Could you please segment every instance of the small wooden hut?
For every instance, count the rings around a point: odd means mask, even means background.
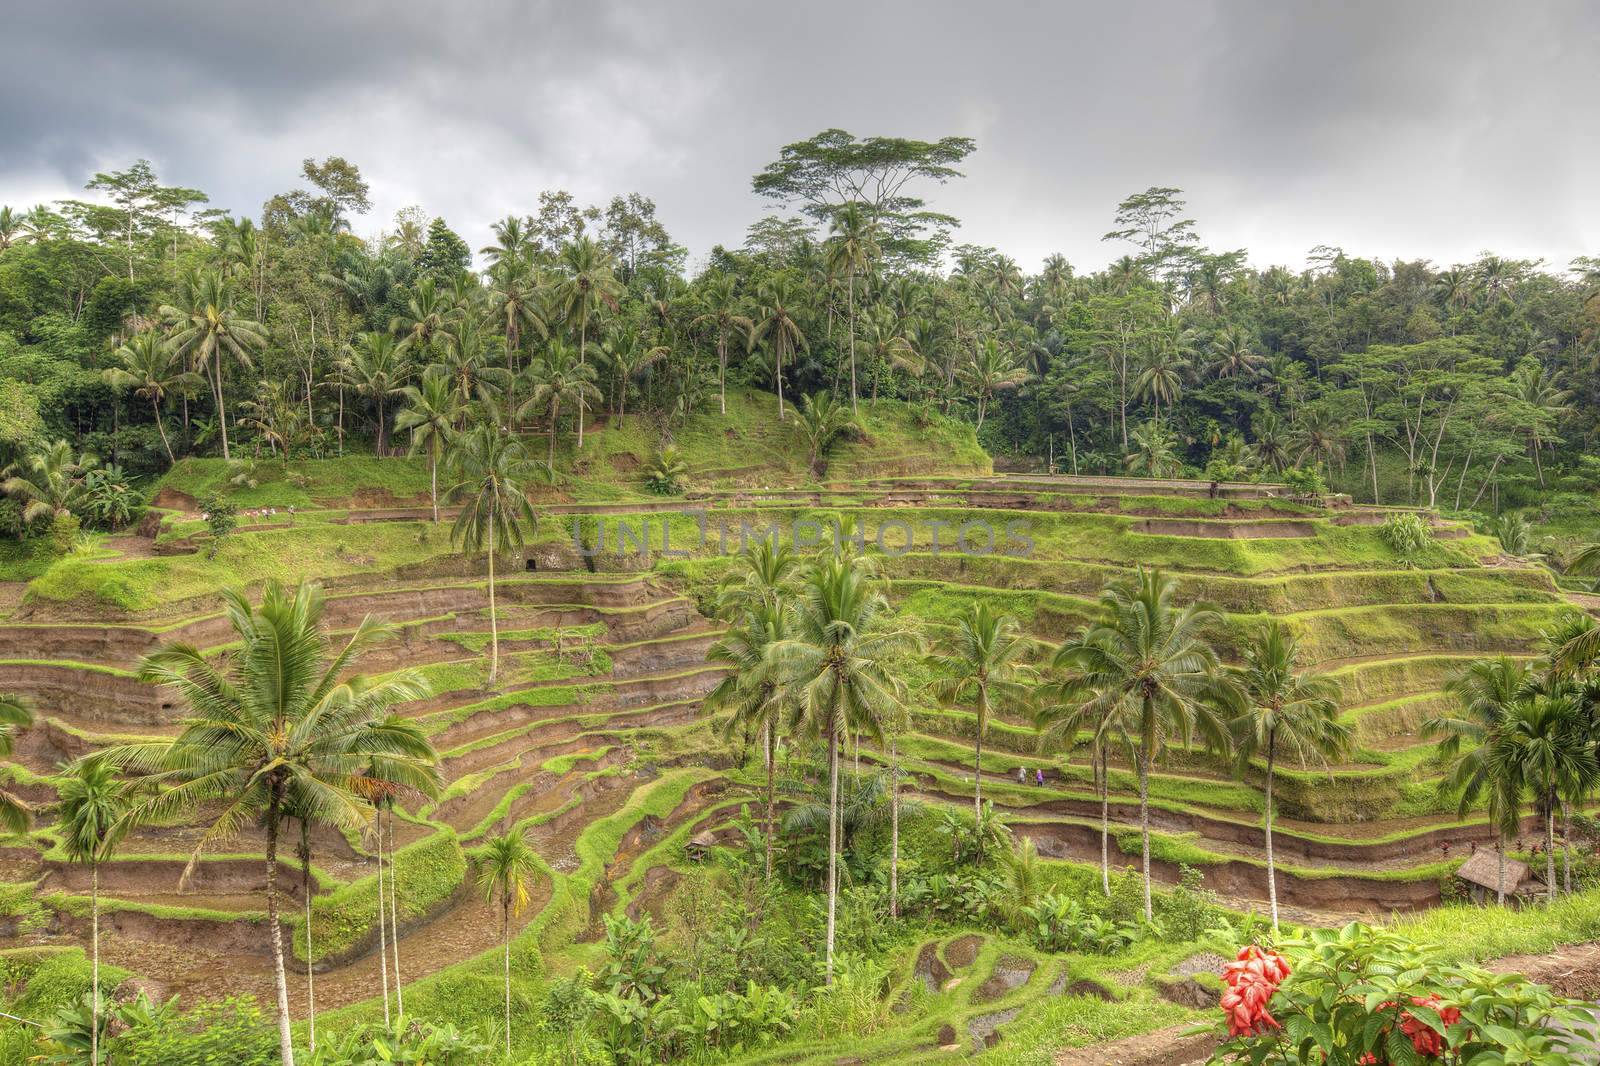
[[[686,855],[691,861],[700,862],[709,856],[711,850],[716,844],[716,839],[713,833],[707,831],[696,835],[689,840],[686,845]]]
[[[1492,903],[1498,898],[1500,871],[1500,860],[1493,850],[1479,849],[1454,874],[1466,884],[1469,896],[1475,904]],[[1507,857],[1505,861],[1504,890],[1507,897],[1525,900],[1542,892],[1542,883],[1526,863]]]

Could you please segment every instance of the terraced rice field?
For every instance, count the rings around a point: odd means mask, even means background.
[[[473,886],[472,849],[493,831],[527,826],[547,876],[518,922],[548,960],[585,952],[602,910],[657,913],[683,870],[682,844],[695,832],[726,829],[753,784],[699,705],[722,674],[704,658],[719,629],[702,610],[727,562],[716,532],[848,519],[887,536],[881,568],[898,611],[932,631],[974,597],[993,597],[1049,645],[1083,625],[1104,582],[1138,564],[1161,567],[1180,577],[1181,596],[1216,604],[1224,620],[1212,636],[1226,658],[1269,616],[1285,620],[1339,685],[1360,749],[1346,765],[1279,768],[1279,896],[1297,919],[1314,922],[1427,907],[1439,901],[1442,879],[1490,836],[1480,819],[1460,820],[1437,799],[1431,749],[1416,735],[1451,672],[1475,655],[1531,653],[1543,629],[1573,607],[1543,569],[1500,556],[1491,540],[1435,519],[1436,541],[1414,566],[1401,565],[1377,533],[1383,511],[1279,498],[1270,487],[1049,477],[876,478],[858,468],[857,477],[803,490],[767,487],[748,471],[706,471],[711,488],[680,500],[550,501],[527,551],[500,561],[501,682],[486,685],[487,600],[482,561],[462,559],[419,499],[369,498],[246,520],[218,554],[239,575],[323,580],[333,630],[349,630],[368,614],[394,622],[398,636],[360,665],[367,674],[414,666],[431,680],[433,695],[407,707],[440,751],[446,789],[435,801],[405,804],[396,820],[404,977],[417,981],[496,947],[499,923]],[[39,713],[4,770],[31,801],[49,803],[48,776],[60,762],[126,738],[172,735],[184,709],[132,673],[141,655],[177,639],[222,655],[229,639],[190,499],[170,491],[162,520],[40,580],[0,618],[0,689],[28,697]],[[101,874],[105,957],[188,999],[247,991],[269,998],[259,838],[252,832],[201,862],[191,892],[176,887],[195,829],[180,825],[140,829]],[[1157,877],[1175,883],[1186,866],[1241,909],[1265,900],[1259,768],[1238,777],[1197,751],[1175,751],[1151,781]],[[941,1027],[906,1025],[876,1059],[913,1062],[937,1045],[986,1046],[1039,997],[1084,992],[1086,977],[970,938],[922,945],[896,972],[906,996],[943,1003]],[[323,831],[313,836],[310,880],[286,870],[296,957],[290,999],[303,1010],[305,963],[315,966],[319,1009],[370,999],[377,984],[373,840]],[[1036,734],[1016,709],[1001,709],[985,742],[985,793],[1048,858],[1097,863],[1099,807],[1082,754],[1038,750]],[[0,853],[0,880],[28,887],[33,903],[0,920],[6,945],[80,943],[85,936],[87,879],[43,832]],[[900,749],[917,797],[930,804],[971,802],[973,715],[918,699]],[[1139,847],[1131,768],[1112,767],[1113,862],[1131,865]],[[1027,538],[991,553],[950,541],[974,521]],[[651,531],[651,551],[618,550],[618,524]],[[1016,784],[1017,769],[1046,773],[1045,785]]]

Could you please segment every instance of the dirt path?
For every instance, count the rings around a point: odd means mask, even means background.
[[[1218,1035],[1210,1032],[1192,1034],[1193,1024],[1184,1024],[1150,1033],[1082,1048],[1070,1049],[1057,1053],[1054,1066],[1203,1066],[1220,1042]]]

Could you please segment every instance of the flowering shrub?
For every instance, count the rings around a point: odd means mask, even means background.
[[[1317,930],[1309,939],[1284,941],[1281,954],[1248,945],[1224,971],[1225,990],[1220,1002],[1229,1035],[1211,1062],[1246,1064],[1320,1064],[1324,1066],[1499,1066],[1515,1062],[1532,1066],[1572,1066],[1591,1061],[1587,1051],[1567,1051],[1565,1034],[1584,1021],[1571,1004],[1517,975],[1494,975],[1477,968],[1444,962],[1435,952],[1398,935],[1354,923],[1339,931]]]

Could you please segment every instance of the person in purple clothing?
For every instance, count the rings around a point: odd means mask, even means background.
[[[1036,769],[1036,786],[1043,786],[1045,782],[1045,778],[1043,768]]]

